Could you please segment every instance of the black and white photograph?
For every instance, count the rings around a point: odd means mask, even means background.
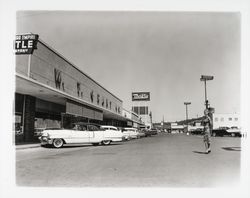
[[[160,194],[172,192],[172,196],[184,197],[191,189],[194,197],[196,192],[210,196],[210,191],[217,192],[216,196],[239,197],[248,197],[250,193],[246,187],[249,180],[248,154],[249,144],[249,123],[248,85],[249,65],[246,51],[250,46],[245,44],[249,39],[247,35],[246,18],[250,12],[243,5],[250,5],[244,1],[226,9],[182,9],[131,9],[124,7],[124,9],[84,9],[84,3],[78,8],[61,8],[56,5],[38,8],[16,7],[11,11],[14,31],[10,38],[11,60],[10,79],[13,86],[7,93],[10,97],[4,108],[10,110],[4,116],[5,120],[9,120],[8,142],[2,145],[3,160],[8,156],[3,145],[8,144],[10,165],[8,169],[11,173],[5,173],[6,185],[1,180],[1,186],[6,188],[2,197],[7,197],[16,191],[23,197],[36,193],[40,196],[71,195],[67,190],[77,189],[80,196],[93,195],[91,191],[106,190],[136,191],[136,196],[140,196],[141,191],[150,191],[151,196],[156,189],[164,190]],[[7,82],[1,83],[6,91]],[[8,133],[5,127],[1,133]],[[120,196],[115,193],[111,192],[112,196]],[[101,193],[97,196],[109,196]],[[5,172],[4,165],[1,171]]]

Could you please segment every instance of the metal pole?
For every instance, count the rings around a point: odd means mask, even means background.
[[[208,109],[209,103],[208,104],[207,94],[206,81],[209,80],[213,80],[213,78],[215,77],[211,76],[202,75],[200,79],[202,81],[204,81],[205,89],[205,103],[206,109]]]
[[[188,132],[188,106],[186,104],[187,117],[187,134]]]
[[[188,116],[188,108],[186,103],[186,122],[187,124]]]
[[[25,122],[26,116],[25,111],[26,113],[26,95],[24,95],[23,102],[22,117],[22,130],[23,136],[22,140],[25,141],[26,137],[26,132],[25,134],[26,127]]]
[[[186,105],[186,119],[187,131],[187,135],[189,135],[188,130],[188,105],[192,104],[190,103],[192,102],[184,102],[184,105]]]
[[[205,103],[207,100],[207,95],[206,84],[206,80],[204,80],[205,88]]]
[[[31,63],[31,53],[28,57],[28,70],[27,72],[29,79],[30,77]]]
[[[205,85],[205,103],[206,109],[208,109],[208,105],[207,92],[206,84],[206,80],[204,81]]]

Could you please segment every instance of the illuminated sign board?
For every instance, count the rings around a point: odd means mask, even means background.
[[[38,37],[40,37],[36,34],[24,34],[22,35],[16,35],[15,43],[14,44],[15,54],[19,55],[20,54],[32,54],[35,48],[36,49],[37,49],[37,45]]]
[[[132,101],[150,101],[150,92],[133,92],[132,95]]]

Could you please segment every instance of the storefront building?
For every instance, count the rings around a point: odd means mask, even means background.
[[[15,105],[15,132],[16,142],[31,142],[37,139],[36,133],[45,128],[70,128],[72,123],[79,121],[90,122],[102,124],[107,124],[117,126],[127,126],[127,122],[132,120],[127,118],[122,115],[123,104],[122,100],[117,97],[102,86],[66,59],[40,39],[38,39],[38,35],[27,34],[25,35],[17,35],[15,44],[16,56],[16,82]]]

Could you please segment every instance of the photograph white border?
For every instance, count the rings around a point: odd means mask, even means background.
[[[230,197],[249,197],[250,193],[248,189],[248,184],[250,184],[249,163],[249,138],[242,138],[242,153],[241,172],[242,170],[241,184],[236,188],[224,188],[206,189],[192,188],[188,189],[182,188],[123,188],[34,188],[15,187],[15,147],[13,143],[12,133],[7,133],[12,131],[13,113],[12,107],[13,103],[15,82],[14,76],[15,66],[15,62],[13,56],[13,38],[15,37],[16,17],[16,11],[21,10],[74,10],[85,11],[89,10],[94,11],[183,11],[216,12],[241,12],[241,107],[242,131],[249,131],[249,117],[250,113],[249,102],[250,101],[249,94],[249,76],[250,72],[249,55],[250,49],[249,45],[250,25],[250,4],[248,0],[180,0],[151,1],[149,0],[144,1],[140,0],[107,0],[103,1],[99,0],[73,0],[69,1],[51,0],[36,1],[28,0],[0,0],[0,23],[1,27],[0,36],[1,45],[0,49],[1,73],[4,78],[1,78],[1,107],[0,150],[1,158],[0,173],[1,177],[0,186],[0,197],[42,197],[47,196],[51,197],[59,193],[60,197],[77,196],[101,196],[122,197],[134,195],[134,196],[147,197],[157,196],[172,197],[217,197],[221,196]]]

